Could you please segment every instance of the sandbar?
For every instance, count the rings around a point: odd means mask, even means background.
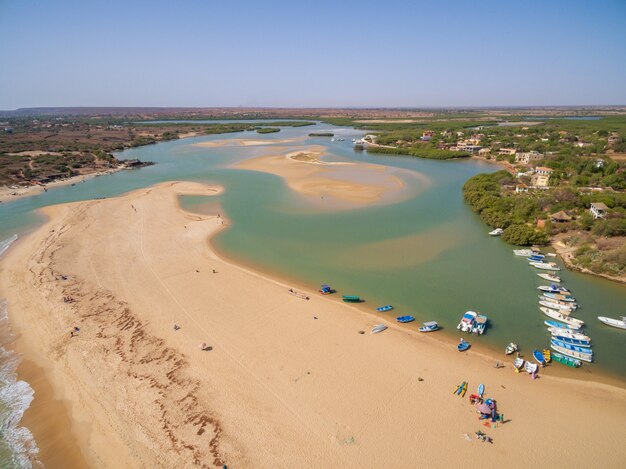
[[[461,354],[438,334],[424,335],[389,322],[387,331],[373,336],[369,329],[384,320],[309,289],[310,301],[289,294],[289,285],[223,260],[206,240],[230,224],[221,217],[186,213],[178,203],[179,193],[218,193],[219,187],[169,182],[116,197],[44,208],[49,222],[14,244],[0,260],[0,295],[7,298],[12,327],[20,335],[16,346],[30,364],[29,374],[44,369],[51,391],[41,391],[35,382],[34,413],[52,399],[65,404],[65,417],[39,413],[28,418],[35,438],[47,446],[46,467],[83,467],[114,468],[222,467],[245,468],[293,467],[394,468],[437,467],[623,467],[626,457],[624,421],[626,417],[626,390],[612,385],[554,377],[547,368],[537,380],[513,372],[511,364],[496,370],[493,358],[474,350]],[[482,382],[488,396],[496,399],[507,423],[484,427],[467,399],[451,394],[462,380],[469,380],[471,393]],[[69,443],[57,441],[58,428],[49,420],[66,418],[80,455],[63,463],[62,453]],[[477,441],[473,434],[481,429],[495,440],[491,445]],[[74,326],[81,329],[73,338],[69,333]]]

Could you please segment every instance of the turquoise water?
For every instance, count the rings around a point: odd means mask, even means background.
[[[491,321],[485,336],[469,338],[476,348],[489,348],[501,353],[509,341],[517,341],[527,356],[534,347],[547,347],[549,342],[537,304],[537,286],[543,284],[524,259],[513,256],[512,248],[499,239],[487,236],[488,229],[462,201],[461,186],[473,174],[497,170],[496,166],[474,161],[433,161],[401,156],[371,155],[353,152],[350,139],[363,135],[356,130],[319,125],[300,128],[284,128],[280,133],[261,135],[251,132],[180,140],[131,149],[122,153],[121,157],[155,161],[157,165],[100,177],[77,185],[53,189],[44,194],[0,205],[0,241],[26,232],[42,222],[33,210],[46,205],[115,195],[168,180],[195,180],[222,184],[227,190],[219,197],[182,197],[182,205],[191,210],[225,213],[233,224],[213,241],[223,255],[312,288],[329,282],[343,294],[355,294],[367,299],[362,307],[373,311],[376,306],[391,303],[396,307],[387,318],[412,313],[419,321],[436,320],[445,328],[442,333],[457,337],[455,326],[463,312],[470,309],[486,313]],[[383,164],[410,171],[398,173],[414,190],[408,199],[395,204],[336,211],[331,207],[293,193],[278,176],[230,168],[233,163],[253,156],[284,153],[304,144],[326,145],[329,153],[328,160]],[[563,284],[572,290],[582,308],[574,315],[588,323],[587,332],[592,337],[597,363],[579,370],[564,370],[574,377],[601,372],[622,380],[626,377],[626,364],[624,360],[625,333],[602,325],[595,318],[599,315],[618,316],[626,313],[626,288],[616,283],[562,270]],[[193,147],[196,142],[245,137],[267,141],[298,138],[298,142],[252,147]],[[332,142],[327,138],[307,138],[309,131],[329,129],[345,138],[345,142]],[[427,178],[410,177],[416,171]]]

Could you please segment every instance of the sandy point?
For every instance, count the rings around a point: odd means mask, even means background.
[[[421,467],[623,467],[626,408],[626,390],[611,385],[558,378],[542,372],[538,380],[513,372],[510,364],[495,370],[492,359],[471,351],[462,355],[446,342],[389,324],[389,330],[375,335],[368,331],[382,319],[311,291],[307,301],[290,294],[286,285],[222,260],[206,240],[226,225],[220,217],[189,214],[178,207],[179,194],[214,192],[198,183],[166,183],[113,198],[46,208],[50,220],[7,252],[0,265],[0,294],[8,299],[10,323],[20,335],[18,346],[29,362],[29,374],[44,375],[50,390],[35,385],[35,401],[61,403],[69,428],[52,425],[57,416],[42,412],[29,419],[35,438],[48,446],[44,462],[50,467],[78,467],[78,463],[55,464],[50,455],[62,455],[68,441],[57,441],[58,434],[69,430],[82,457],[88,466],[102,468],[230,467],[241,468],[290,467],[410,468]],[[467,399],[451,393],[463,381],[469,381],[469,394],[482,382],[488,397],[495,398],[506,422],[484,427]],[[477,441],[473,434],[481,429],[495,440],[492,445]]]
[[[259,146],[294,143],[301,141],[305,138],[284,139],[253,139],[245,138],[233,139],[235,138],[227,139],[223,139],[193,143],[192,146],[205,147],[244,147]]]

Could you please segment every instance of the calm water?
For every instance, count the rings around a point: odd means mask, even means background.
[[[350,139],[362,135],[356,130],[319,125],[284,129],[280,133],[260,135],[253,132],[193,138],[126,150],[121,157],[155,161],[158,165],[97,178],[72,186],[54,189],[45,194],[0,205],[0,241],[10,238],[14,233],[23,234],[42,222],[33,210],[46,205],[115,195],[166,180],[186,179],[219,183],[225,186],[226,192],[218,197],[182,197],[182,204],[190,210],[226,213],[233,225],[214,240],[216,246],[224,255],[313,288],[322,283],[330,283],[342,294],[358,294],[367,300],[362,306],[373,311],[377,305],[392,303],[396,308],[388,317],[410,314],[421,320],[437,320],[445,329],[440,333],[458,337],[455,328],[462,313],[470,308],[489,315],[490,326],[485,335],[469,339],[476,348],[491,348],[500,354],[508,341],[515,340],[528,356],[534,347],[548,347],[549,341],[543,322],[545,318],[537,307],[537,286],[543,284],[524,259],[515,257],[510,246],[486,235],[488,230],[462,201],[461,186],[473,174],[497,170],[497,166],[471,161],[443,162],[396,156],[370,155],[352,151]],[[411,197],[399,203],[333,212],[330,202],[312,201],[293,193],[277,176],[229,168],[233,163],[253,156],[282,153],[298,147],[304,143],[327,145],[331,160],[384,164],[424,175],[422,179],[398,172],[413,189]],[[597,363],[578,370],[567,370],[572,377],[601,372],[623,380],[626,376],[625,353],[626,333],[603,326],[594,318],[601,314],[615,317],[626,313],[626,288],[618,284],[562,270],[563,284],[572,290],[581,307],[575,315],[588,323],[587,332],[592,337]],[[299,138],[299,143],[251,147],[222,147],[212,148],[193,146],[195,142],[243,137],[268,140]],[[329,129],[345,138],[345,142],[331,142],[326,138],[306,138],[309,131]],[[0,396],[5,385],[0,379]]]

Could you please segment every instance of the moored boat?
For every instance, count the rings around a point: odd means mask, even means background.
[[[417,329],[421,332],[430,332],[435,331],[439,329],[438,323],[434,321],[424,322],[423,325]]]
[[[489,235],[492,236],[500,236],[505,231],[501,228],[497,228],[489,232]]]
[[[468,342],[467,342],[462,338],[461,337],[459,344],[457,345],[457,349],[460,353],[461,352],[468,350],[471,346],[472,345]]]
[[[535,252],[529,249],[519,249],[517,250],[513,250],[514,254],[517,256],[524,257],[528,257],[533,255],[534,253]]]
[[[472,332],[478,335],[482,335],[484,333],[488,319],[485,315],[478,314],[475,319],[474,324],[472,328]]]
[[[553,352],[555,353],[552,353],[552,358],[556,361],[562,364],[564,364],[571,367],[577,368],[581,366],[582,364],[581,360],[574,358],[572,358],[563,354],[557,352]]]
[[[555,271],[559,271],[561,270],[558,266],[551,264],[553,263],[535,262],[530,262],[530,265],[536,268],[544,270]]]
[[[545,320],[544,322],[545,326],[574,331],[579,331],[581,327],[577,327],[556,321],[550,320]]]
[[[556,320],[566,324],[578,328],[582,327],[584,325],[584,321],[561,314],[559,311],[556,311],[547,307],[540,307],[539,309],[546,315]]]
[[[569,290],[563,287],[555,285],[552,285],[548,286],[541,286],[537,287],[537,289],[548,293],[561,294],[570,294]]]
[[[574,338],[564,335],[552,335],[552,339],[561,341],[565,343],[585,348],[591,348],[591,341],[589,340],[578,339]]]
[[[397,322],[402,323],[408,323],[414,321],[415,319],[414,317],[409,315],[404,315],[406,316],[401,316],[396,318]]]
[[[531,361],[526,361],[524,365],[524,369],[527,373],[532,375],[533,374],[537,372],[539,366],[538,365],[538,364],[530,362]]]
[[[545,256],[536,254],[534,254],[526,258],[530,261],[537,262],[543,262],[543,260]]]
[[[362,302],[362,300],[359,296],[351,295],[345,295],[343,296],[342,297],[342,301],[350,303],[358,303]]]
[[[391,305],[386,305],[375,308],[377,309],[375,310],[379,312],[384,312],[389,311],[393,309],[393,306]]]
[[[593,352],[591,348],[574,345],[571,344],[558,339],[552,338],[550,343],[561,348],[569,351],[576,352],[579,354],[592,356]]]
[[[545,360],[543,354],[540,350],[536,349],[534,350],[533,351],[533,356],[540,366],[545,366]]]
[[[372,328],[371,333],[375,334],[378,333],[379,333],[387,329],[387,326],[383,324],[380,324],[376,325]]]
[[[505,353],[506,355],[510,355],[518,351],[518,345],[515,343],[512,342],[508,344],[505,349]]]
[[[571,314],[576,308],[573,304],[568,303],[564,304],[560,303],[556,300],[547,299],[540,296],[539,299],[539,305],[555,310],[559,310],[562,314],[567,315]]]
[[[457,328],[463,332],[471,333],[474,326],[475,318],[476,320],[477,313],[472,311],[467,311],[463,316],[461,320],[457,326]]]
[[[591,342],[591,338],[585,335],[581,333],[575,332],[571,329],[562,328],[558,327],[549,327],[548,330],[552,336],[568,337],[573,339],[584,340]]]
[[[548,349],[543,349],[542,353],[545,361],[546,363],[550,363],[551,361],[551,351]]]
[[[542,296],[551,300],[555,300],[560,302],[569,303],[575,303],[576,299],[568,295],[557,293],[543,292]]]
[[[557,276],[547,273],[539,273],[537,274],[539,277],[552,282],[559,283],[561,282],[561,278]]]
[[[335,293],[335,290],[331,288],[331,286],[327,284],[322,284],[319,290],[319,291],[322,295],[326,295],[330,294]]]
[[[587,362],[593,362],[593,355],[591,354],[580,353],[557,345],[551,341],[551,348],[555,351],[559,353],[568,357]],[[553,352],[553,356],[556,360],[555,354]]]
[[[602,316],[599,316],[598,319],[605,324],[609,325],[610,326],[622,329],[626,329],[626,317],[622,317],[622,319],[620,320]]]

